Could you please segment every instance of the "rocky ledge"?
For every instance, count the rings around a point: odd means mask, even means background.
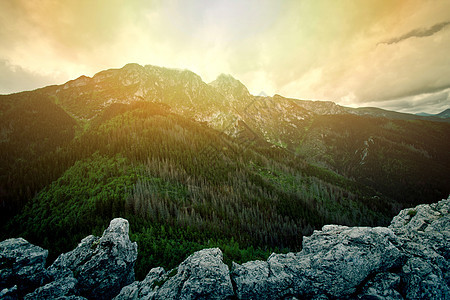
[[[129,225],[127,220],[119,218],[112,220],[102,237],[89,236],[83,239],[73,251],[60,255],[50,267],[44,268],[48,251],[33,245],[21,238],[9,239],[0,243],[0,299],[169,299],[223,299],[227,298],[248,299],[333,299],[337,298],[356,299],[450,299],[450,231],[450,198],[431,205],[420,205],[414,208],[402,210],[392,221],[390,227],[352,227],[328,225],[304,238],[302,251],[297,253],[273,254],[265,261],[250,261],[241,265],[234,263],[231,270],[224,264],[221,250],[217,248],[201,250],[191,255],[176,268],[167,272],[161,267],[151,269],[143,281],[134,281],[134,266],[137,256],[137,244],[131,242],[128,235]]]

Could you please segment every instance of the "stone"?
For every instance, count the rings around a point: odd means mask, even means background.
[[[76,288],[77,280],[72,277],[66,277],[60,279],[56,281],[53,281],[37,289],[33,292],[28,294],[24,297],[25,300],[38,299],[54,299],[65,296],[73,296],[76,292]]]
[[[322,231],[314,232],[312,236],[304,238],[302,254],[308,256],[311,263],[311,267],[307,269],[306,276],[314,281],[318,289],[327,294],[337,297],[351,294],[355,292],[355,288],[359,285],[370,275],[376,272],[387,270],[401,266],[403,255],[398,248],[399,244],[398,239],[391,230],[381,227],[370,228],[366,227],[324,226]]]
[[[5,288],[0,291],[0,299],[5,300],[13,300],[18,299],[17,286],[17,285],[12,286],[14,287],[9,288]]]
[[[270,270],[269,269],[269,264],[265,261],[251,261],[241,265],[233,264],[232,275],[232,279],[236,286],[236,291],[237,297],[241,299],[244,298],[252,299],[253,298],[266,299],[272,295],[272,289],[274,289],[274,280],[269,279]],[[281,291],[277,291],[276,295],[282,295]]]
[[[155,296],[159,286],[163,281],[167,279],[167,275],[164,269],[160,267],[150,269],[150,271],[142,282],[136,281],[129,285],[122,288],[121,292],[113,299],[117,300],[146,299],[151,299]]]
[[[404,239],[408,242],[411,241],[427,246],[427,248],[439,254],[447,260],[450,259],[450,216],[449,212],[450,208],[450,198],[428,205],[423,204],[412,208],[402,210],[392,221],[389,228],[393,230],[395,234]]]
[[[450,257],[450,198],[428,205],[419,205],[414,208],[404,209],[394,218],[389,226],[399,238],[404,254],[409,258],[419,258],[428,264],[438,267],[446,284],[450,285],[450,265],[449,261]]]
[[[334,299],[339,298],[362,299],[450,299],[450,266],[449,262],[450,232],[450,198],[434,204],[418,206],[412,209],[402,210],[389,227],[350,227],[338,225],[326,225],[322,229],[303,239],[303,250],[297,253],[277,254],[273,253],[266,261],[260,260],[238,264],[233,262],[231,274],[223,261],[223,254],[218,248],[206,249],[194,253],[176,268],[167,273],[162,267],[152,268],[143,281],[134,281],[134,264],[137,257],[137,245],[129,240],[127,221],[121,218],[112,220],[102,237],[88,236],[72,251],[61,255],[48,269],[44,269],[47,251],[22,239],[10,239],[0,243],[0,267],[1,299],[38,299],[45,298],[79,300],[86,299],[186,299]]]
[[[228,267],[223,262],[223,255],[220,249],[216,248],[199,250],[191,255],[184,261],[179,266],[176,270],[176,274],[169,273],[167,279],[158,290],[154,299],[224,299],[234,295]]]
[[[0,289],[2,290],[6,288],[9,289],[16,285],[18,294],[23,295],[33,290],[42,284],[46,277],[45,263],[49,252],[40,247],[31,244],[23,238],[13,238],[0,242]]]
[[[390,273],[379,273],[371,280],[364,286],[362,293],[358,295],[358,299],[404,299],[398,291],[400,286],[401,277],[398,274]]]
[[[239,298],[253,298],[264,299],[281,298],[292,296],[303,298],[321,294],[333,297],[342,297],[354,294],[358,286],[372,274],[381,271],[400,266],[402,259],[402,252],[397,248],[398,240],[392,231],[386,228],[350,227],[334,225],[323,226],[322,231],[315,231],[312,236],[304,238],[303,249],[300,253],[272,254],[266,262],[260,261],[248,262],[240,266],[235,267],[231,275],[236,287],[236,293]]]
[[[443,277],[441,270],[437,267],[428,263],[420,258],[414,257],[409,259],[402,269],[402,279],[404,287],[403,293],[404,293],[406,299],[450,299],[450,290]]]
[[[131,242],[128,235],[129,229],[129,224],[127,220],[120,218],[116,218],[111,221],[109,226],[104,232],[101,238],[90,236],[84,238],[76,248],[70,252],[60,255],[49,269],[55,274],[55,269],[62,272],[72,271],[77,281],[76,287],[80,295],[87,298],[106,299],[110,299],[118,294],[123,287],[134,281],[134,265],[137,258],[137,244]]]

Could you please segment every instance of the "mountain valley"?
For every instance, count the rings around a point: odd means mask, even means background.
[[[136,266],[137,277],[142,280],[152,266],[173,268],[195,251],[208,247],[220,247],[226,263],[266,259],[271,252],[300,251],[303,237],[326,224],[353,226],[387,226],[392,217],[402,209],[447,198],[450,192],[450,123],[448,118],[404,114],[373,108],[347,108],[328,101],[310,101],[275,96],[253,96],[241,82],[228,75],[221,75],[209,85],[191,71],[129,64],[121,68],[99,72],[91,78],[83,76],[64,84],[8,95],[0,95],[0,159],[1,239],[21,236],[34,244],[49,250],[50,261],[60,254],[74,248],[81,239],[90,234],[100,235],[112,218],[121,217],[131,220],[130,237],[140,248]]]

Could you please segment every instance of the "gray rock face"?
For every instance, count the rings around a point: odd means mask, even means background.
[[[44,269],[47,251],[32,245],[22,239],[11,239],[0,243],[0,267],[1,299],[15,299],[24,295],[26,291],[31,292],[24,299],[52,298],[57,299],[110,299],[116,295],[115,299],[224,299],[228,298],[249,299],[329,299],[340,298],[363,299],[450,299],[450,266],[449,262],[450,242],[450,198],[431,205],[420,205],[415,208],[401,211],[388,228],[350,227],[335,225],[328,225],[304,238],[302,251],[297,253],[273,254],[265,261],[250,261],[241,265],[234,263],[231,272],[223,262],[222,252],[217,248],[202,250],[194,253],[176,268],[166,273],[163,268],[153,268],[143,281],[132,282],[134,277],[133,267],[137,256],[137,245],[128,239],[128,222],[123,219],[113,219],[101,238],[89,236],[82,240],[76,249],[59,257],[50,268]],[[41,285],[32,292],[31,287]]]
[[[303,244],[303,250],[299,253],[309,259],[312,272],[307,272],[306,275],[312,279],[317,287],[320,291],[331,295],[337,297],[354,293],[356,287],[360,284],[371,274],[399,266],[401,262],[402,254],[397,247],[398,243],[397,238],[390,229],[379,227],[375,228],[361,227],[356,227],[352,228],[341,226],[330,225],[324,227],[321,232],[316,232],[310,237],[305,238]]]
[[[24,297],[25,300],[40,299],[50,299],[61,298],[59,297],[74,295],[76,292],[76,288],[77,280],[72,277],[67,277],[51,282],[37,289],[33,292],[28,294]]]
[[[415,257],[410,259],[409,259],[402,269],[403,280],[405,287],[403,291],[407,299],[449,299],[450,295],[450,289],[444,279],[441,271],[438,267],[428,263],[420,258]]]
[[[148,299],[153,299],[157,292],[159,285],[166,280],[168,276],[163,268],[158,267],[150,270],[145,279],[142,282],[136,281],[122,289],[119,295],[114,298],[115,300]]]
[[[55,269],[67,274],[67,269],[73,272],[74,276],[78,281],[76,287],[80,295],[90,298],[103,299],[109,299],[117,295],[120,291],[122,287],[130,283],[134,280],[134,265],[137,258],[137,244],[131,242],[128,235],[129,225],[127,220],[120,218],[116,218],[111,221],[109,226],[104,232],[101,238],[90,236],[83,239],[77,247],[73,251],[60,255],[49,269],[53,273],[58,273]]]
[[[130,285],[123,288],[121,292],[115,299],[215,299],[224,299],[234,295],[232,284],[229,274],[229,269],[223,262],[223,255],[220,249],[216,248],[211,248],[196,252],[190,256],[175,269],[167,273],[161,268],[153,268],[142,282],[135,282]]]
[[[12,286],[14,287],[9,288],[5,288],[0,291],[0,299],[5,300],[9,300],[18,299],[17,289],[17,285]]]
[[[397,290],[399,289],[401,280],[400,276],[398,274],[388,273],[379,273],[371,280],[366,284],[364,288],[362,293],[357,297],[360,299],[404,299],[401,295]]]
[[[154,299],[222,299],[234,295],[228,267],[223,262],[223,255],[220,249],[216,248],[202,250],[194,253],[179,265],[176,275],[170,278],[170,273],[166,282],[160,287]]]
[[[403,293],[408,298],[424,298],[445,299],[450,298],[450,265],[449,261],[450,257],[450,198],[433,204],[427,205],[419,205],[414,208],[402,210],[392,221],[389,227],[394,231],[399,238],[403,250],[405,254],[409,259],[403,267],[401,275],[404,288]]]
[[[405,240],[419,243],[425,245],[431,250],[437,253],[446,259],[450,259],[450,220],[449,216],[450,204],[450,197],[449,199],[428,205],[420,205],[411,209],[404,209],[395,217],[393,219],[389,228],[393,230],[397,235]]]
[[[46,275],[45,265],[48,252],[40,247],[31,244],[22,238],[15,238],[13,239],[8,239],[0,243],[0,290],[9,289],[16,285],[19,293],[23,295],[28,291],[31,291],[42,284]]]
[[[399,266],[402,255],[396,246],[398,242],[396,237],[391,230],[384,228],[349,227],[333,225],[323,226],[322,231],[315,231],[312,236],[304,239],[302,251],[298,253],[280,254],[272,254],[266,262],[259,261],[246,263],[235,268],[232,273],[232,277],[236,285],[236,293],[239,298],[252,298],[265,299],[282,298],[287,296],[306,297],[310,295],[324,294],[334,297],[340,297],[353,294],[358,286],[371,274],[375,272]]]
[[[439,259],[450,260],[450,219],[449,215],[450,205],[450,198],[433,204],[427,205],[420,205],[411,209],[404,209],[394,218],[389,226],[401,240],[408,253],[412,255],[417,255],[434,260]]]

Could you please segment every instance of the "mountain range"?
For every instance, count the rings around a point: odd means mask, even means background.
[[[423,112],[422,113],[418,113],[415,115],[422,116],[431,117],[433,116],[444,120],[450,118],[450,109],[447,109],[439,113],[435,114],[431,114]]]
[[[50,258],[72,249],[82,237],[93,233],[98,235],[112,217],[127,217],[132,225],[130,237],[144,246],[138,257],[136,272],[142,278],[150,266],[173,267],[194,251],[207,247],[221,247],[226,260],[240,262],[252,259],[264,259],[273,251],[297,251],[301,246],[302,236],[325,224],[385,226],[400,209],[445,198],[450,194],[450,121],[445,115],[425,116],[399,113],[375,108],[348,108],[329,101],[315,101],[292,99],[281,96],[253,96],[242,83],[231,76],[222,74],[210,84],[191,71],[128,64],[122,68],[102,71],[91,77],[82,76],[64,84],[8,95],[0,95],[0,186],[2,239],[19,236],[50,250]]]

